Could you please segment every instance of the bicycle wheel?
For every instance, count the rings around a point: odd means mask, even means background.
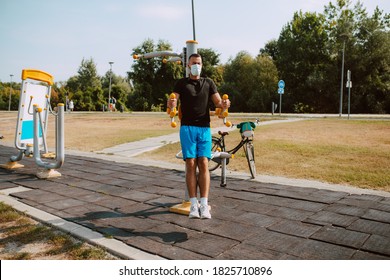
[[[221,164],[221,159],[219,158],[215,158],[217,159],[213,159],[209,160],[208,167],[209,171],[213,171],[217,169]],[[222,151],[222,146],[218,138],[214,137],[212,139],[212,146],[211,151],[212,153],[218,151]]]
[[[244,146],[244,149],[248,164],[252,179],[254,179],[256,176],[256,170],[254,152],[254,147],[252,141],[248,141]]]

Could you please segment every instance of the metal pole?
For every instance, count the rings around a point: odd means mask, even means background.
[[[350,100],[351,84],[351,72],[349,69],[347,72],[348,88],[348,120],[350,117]]]
[[[342,62],[341,79],[340,96],[340,105],[339,112],[339,116],[340,118],[342,114],[343,100],[343,85],[344,69],[344,61],[345,45],[345,40],[344,38],[343,45],[342,58]]]
[[[192,0],[192,14],[193,30],[193,40],[196,41],[195,26],[195,22],[194,7],[194,0]]]
[[[110,66],[110,71],[109,86],[109,93],[108,106],[108,110],[110,113],[111,109],[111,86],[112,70],[112,64],[115,62],[109,62]]]
[[[13,74],[10,74],[10,81],[11,79],[10,84],[10,89],[9,98],[9,102],[8,111],[10,111],[11,107],[11,102],[12,94],[11,96],[12,90],[12,80]]]
[[[282,94],[278,94],[280,95],[279,106],[279,115],[281,115],[282,100]]]

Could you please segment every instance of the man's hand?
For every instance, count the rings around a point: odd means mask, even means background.
[[[177,100],[176,95],[172,94],[174,93],[172,93],[170,97],[167,101],[167,108],[172,108],[170,109],[177,107]],[[173,95],[175,96],[175,98],[171,98],[173,97]]]

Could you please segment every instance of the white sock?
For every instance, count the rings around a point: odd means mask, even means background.
[[[206,197],[201,197],[200,200],[200,204],[203,205],[208,205],[208,198]]]
[[[188,200],[191,202],[191,205],[197,205],[198,203],[198,201],[196,197],[193,197]]]

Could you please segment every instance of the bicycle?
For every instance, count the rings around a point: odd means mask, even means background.
[[[235,126],[240,129],[241,137],[241,141],[236,145],[238,146],[226,151],[225,138],[230,133],[218,131],[219,137],[215,136],[212,136],[212,155],[216,154],[219,152],[226,152],[233,157],[235,153],[243,147],[248,164],[252,180],[256,175],[256,171],[254,151],[253,140],[254,133],[253,130],[256,126],[256,124],[252,122],[243,122]],[[213,171],[220,167],[222,163],[221,157],[213,157],[209,162],[209,171]],[[226,158],[226,166],[229,162],[229,158]],[[258,120],[255,121],[258,123]]]

